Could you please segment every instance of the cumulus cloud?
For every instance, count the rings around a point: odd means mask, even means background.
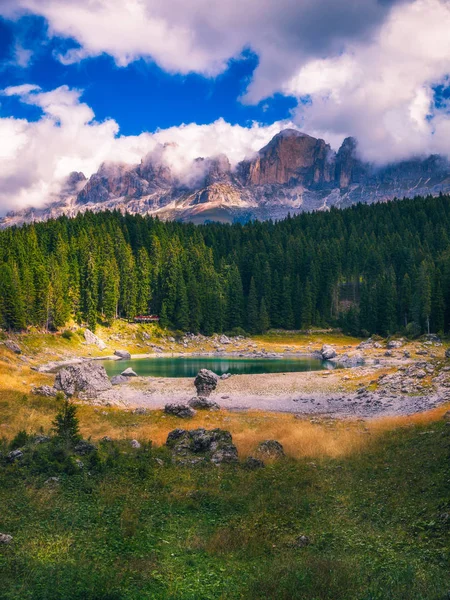
[[[394,5],[407,3],[412,0],[281,0],[277,2],[270,0],[175,0],[63,0],[4,0],[0,5],[0,13],[10,18],[16,18],[27,12],[44,16],[48,21],[50,34],[75,39],[79,46],[61,55],[60,60],[65,63],[77,62],[85,58],[106,53],[114,57],[118,65],[123,66],[139,58],[149,58],[167,71],[182,73],[195,72],[210,76],[216,75],[225,69],[230,58],[239,56],[245,48],[250,48],[258,54],[260,62],[246,96],[246,101],[255,102],[270,95],[295,73],[300,64],[311,58],[321,58],[340,52],[348,41],[366,39],[381,25]]]
[[[71,171],[80,171],[89,177],[105,162],[117,162],[136,165],[141,159],[160,145],[171,144],[166,150],[163,158],[180,178],[187,176],[193,160],[198,157],[215,156],[225,150],[230,160],[234,164],[257,151],[282,129],[293,124],[280,122],[265,127],[255,123],[250,128],[228,124],[222,119],[207,125],[188,124],[151,133],[144,132],[138,136],[119,136],[119,125],[112,119],[99,123],[90,107],[81,101],[81,91],[63,86],[47,92],[32,84],[5,88],[3,95],[18,96],[23,102],[42,108],[43,114],[39,121],[31,122],[23,119],[0,118],[0,162],[0,214],[29,206],[40,206],[56,198]]]
[[[326,135],[354,135],[358,140],[363,157],[378,163],[403,159],[410,156],[434,153],[450,154],[449,133],[450,129],[449,106],[435,107],[433,87],[439,84],[448,85],[450,46],[450,3],[437,0],[418,0],[411,5],[394,8],[385,24],[369,43],[351,43],[340,56],[311,61],[300,68],[298,72],[284,87],[285,93],[310,97],[310,102],[299,109],[297,117],[306,128],[320,131]]]

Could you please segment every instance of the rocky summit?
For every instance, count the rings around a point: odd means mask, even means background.
[[[364,162],[359,158],[357,142],[354,138],[346,138],[337,153],[324,141],[292,129],[286,129],[278,134],[255,155],[232,167],[226,153],[213,157],[199,157],[193,163],[188,177],[179,178],[170,167],[165,153],[169,145],[162,145],[143,158],[138,165],[105,163],[88,179],[81,173],[71,173],[58,199],[49,203],[43,208],[32,208],[10,213],[0,220],[0,227],[45,220],[63,215],[71,216],[87,211],[117,210],[134,214],[153,215],[165,220],[179,220],[200,223],[209,221],[244,222],[253,219],[278,219],[304,211],[327,210],[332,207],[343,208],[359,202],[372,203],[398,198],[432,195],[450,192],[450,165],[447,159],[437,155],[416,158],[382,167]]]

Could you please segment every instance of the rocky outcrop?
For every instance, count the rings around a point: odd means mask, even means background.
[[[197,395],[200,397],[208,397],[216,389],[218,381],[218,376],[210,370],[206,369],[201,369],[194,380],[194,384],[197,390]]]
[[[11,351],[17,354],[21,354],[21,350],[20,346],[14,341],[12,340],[9,340],[5,341],[5,346]]]
[[[89,329],[85,329],[84,334],[85,339],[87,344],[93,345],[97,346],[100,350],[102,350],[106,349],[106,344],[97,336],[91,331]]]
[[[269,144],[260,150],[256,157],[247,164],[244,163],[241,167],[245,183],[249,185],[285,184],[298,183],[306,187],[331,182],[334,178],[334,164],[332,160],[332,152],[330,146],[320,139],[315,138],[295,130],[287,129],[276,135]]]
[[[46,397],[55,397],[59,391],[53,387],[46,385],[42,385],[44,386],[35,387],[32,389],[32,393],[36,395],[38,395]]]
[[[62,369],[56,374],[54,388],[63,392],[68,396],[78,395],[81,399],[87,399],[96,398],[100,393],[111,389],[112,385],[103,366],[94,362],[88,362],[78,365],[72,365]]]
[[[172,451],[172,459],[174,463],[191,466],[201,463],[209,462],[218,465],[226,463],[230,464],[238,462],[238,452],[232,441],[232,437],[229,432],[221,429],[207,430],[201,428],[190,431],[177,429],[170,432],[165,445]]]

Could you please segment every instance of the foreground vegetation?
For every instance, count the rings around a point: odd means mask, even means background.
[[[10,463],[3,457],[0,469],[0,531],[13,535],[12,544],[0,546],[1,597],[8,600],[171,599],[175,600],[240,599],[371,600],[388,598],[446,600],[450,589],[449,478],[450,429],[444,420],[398,428],[377,437],[363,449],[340,458],[286,459],[251,472],[242,466],[185,468],[173,466],[166,448],[153,448],[148,441],[135,450],[127,440],[101,442],[96,449],[78,457],[61,433],[40,444],[23,434],[2,447],[3,456],[19,445],[25,449],[23,460]]]
[[[271,222],[228,225],[214,224],[196,226],[116,213],[87,214],[0,231],[0,326],[17,330],[33,325],[54,329],[64,327],[72,318],[94,330],[98,322],[110,323],[117,317],[133,318],[136,314],[152,312],[160,315],[162,325],[180,330],[210,334],[231,331],[265,332],[269,327],[289,329],[308,328],[312,325],[339,324],[355,335],[376,333],[387,335],[402,330],[409,334],[448,331],[450,320],[450,197],[442,196],[372,205],[360,205],[345,210],[301,215],[275,223]]]

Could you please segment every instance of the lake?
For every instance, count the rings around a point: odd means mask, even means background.
[[[203,368],[210,369],[218,375],[227,373],[236,374],[255,374],[289,372],[298,372],[328,370],[337,367],[334,363],[310,357],[270,358],[208,357],[193,356],[185,357],[160,357],[112,361],[102,361],[109,376],[117,375],[130,366],[139,376],[168,377],[195,377],[199,370]]]

